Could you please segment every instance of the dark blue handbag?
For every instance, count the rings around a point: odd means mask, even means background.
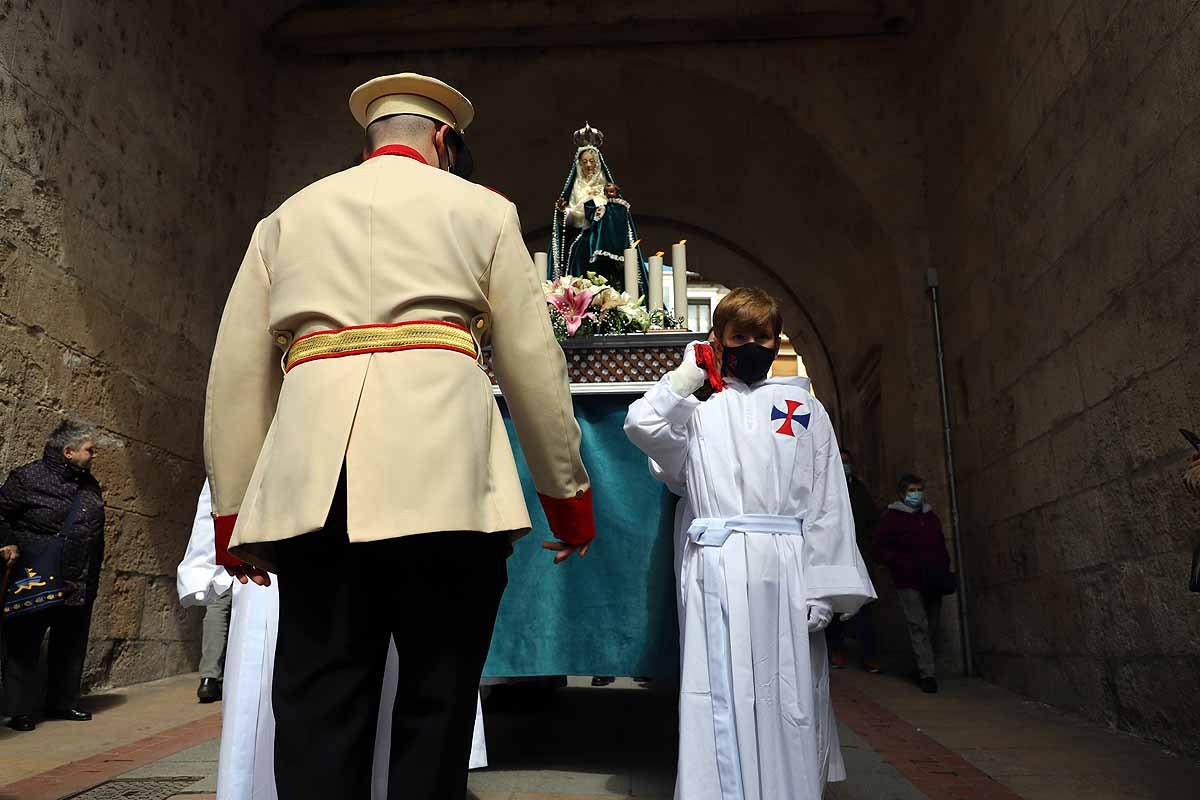
[[[74,524],[81,504],[81,492],[76,492],[63,526],[56,536],[26,536],[20,544],[20,554],[10,583],[3,599],[3,615],[6,620],[25,615],[62,604],[66,598],[65,583],[62,576],[63,553],[66,534]]]

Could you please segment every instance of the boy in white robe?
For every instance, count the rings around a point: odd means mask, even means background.
[[[723,300],[714,314],[711,342],[689,344],[682,364],[631,406],[624,429],[632,442],[650,457],[652,473],[683,499],[675,544],[682,655],[677,800],[820,800],[826,780],[844,778],[828,694],[828,677],[823,635],[809,639],[828,625],[835,613],[850,614],[876,596],[857,549],[851,510],[832,421],[803,378],[767,379],[783,327],[778,302],[760,290],[737,289]]]
[[[215,531],[211,514],[210,488],[206,480],[198,500],[196,516],[185,556],[177,569],[177,590],[183,607],[208,604],[225,591],[234,592],[226,657],[221,742],[218,766],[217,800],[277,800],[274,772],[274,718],[271,706],[271,689],[278,616],[278,592],[271,574],[269,584],[241,583],[216,563]],[[380,714],[377,726],[372,781],[372,800],[384,800],[387,796],[391,713]],[[381,708],[389,708],[395,700],[398,671],[398,654],[394,641],[389,643],[381,697]],[[474,769],[488,766],[481,705],[478,701],[469,768]]]

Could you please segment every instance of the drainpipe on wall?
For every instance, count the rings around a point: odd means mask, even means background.
[[[943,440],[945,461],[949,490],[953,544],[959,582],[957,599],[964,674],[969,677],[974,675],[973,651],[967,609],[968,585],[963,556],[956,472],[951,431],[951,406],[945,371],[939,295],[939,280],[937,269],[928,269],[927,274],[927,285],[931,302],[935,337],[937,372],[943,423]]]

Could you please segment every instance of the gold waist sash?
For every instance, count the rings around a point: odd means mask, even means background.
[[[459,352],[474,359],[479,356],[474,338],[466,328],[452,323],[437,321],[414,321],[400,323],[364,325],[311,333],[296,339],[291,345],[285,358],[285,372],[303,363],[316,360],[379,352],[391,352],[421,349],[440,349]]]

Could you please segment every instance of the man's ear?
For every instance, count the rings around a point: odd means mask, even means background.
[[[449,151],[445,140],[449,126],[443,123],[439,123],[435,131],[434,138],[434,144],[435,150],[438,156],[438,169],[449,169],[450,165]]]

